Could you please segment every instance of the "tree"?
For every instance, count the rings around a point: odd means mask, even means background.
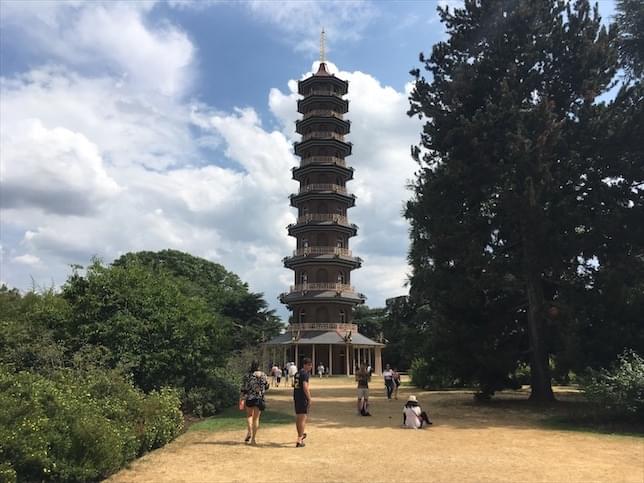
[[[230,353],[231,321],[221,314],[212,312],[203,298],[184,295],[181,288],[165,270],[153,271],[135,263],[109,267],[95,260],[84,275],[74,271],[62,288],[62,296],[70,307],[70,316],[64,323],[67,343],[75,352],[88,345],[108,348],[108,364],[112,367],[121,367],[132,373],[135,384],[146,391],[167,386],[189,389],[203,385],[210,371],[217,367],[223,367]]]
[[[263,294],[250,292],[247,285],[235,274],[226,270],[222,265],[175,250],[164,250],[159,252],[146,251],[126,254],[115,261],[114,266],[127,266],[131,264],[138,264],[154,271],[162,270],[174,278],[178,283],[183,294],[190,297],[200,297],[206,302],[212,312],[228,317],[232,323],[231,346],[235,351],[251,347],[255,347],[279,333],[283,326],[280,319],[275,314],[273,310],[269,310],[267,302],[263,298]]]
[[[507,376],[521,357],[529,359],[531,371],[531,400],[543,401],[553,400],[548,360],[556,327],[553,317],[562,288],[577,282],[576,272],[592,258],[580,245],[585,212],[578,202],[588,196],[587,178],[594,177],[579,150],[573,151],[582,113],[588,115],[596,97],[606,91],[616,71],[615,30],[602,27],[598,13],[584,0],[575,2],[495,0],[485,1],[466,0],[462,9],[439,9],[441,20],[447,26],[449,39],[434,46],[430,58],[419,57],[432,78],[427,81],[418,68],[412,72],[416,80],[410,99],[410,114],[426,119],[419,146],[411,151],[422,167],[413,185],[414,195],[404,213],[411,223],[412,294],[433,309],[432,325],[454,326],[457,335],[451,347],[442,346],[443,353],[454,349],[469,365],[488,364],[497,381]],[[458,343],[471,326],[486,337],[474,339],[463,349]],[[487,381],[491,389],[498,384]]]
[[[618,47],[621,64],[624,69],[631,78],[641,78],[644,73],[644,3],[640,0],[618,0],[616,8],[617,13],[616,17],[618,28]]]

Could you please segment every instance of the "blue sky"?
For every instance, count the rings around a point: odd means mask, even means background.
[[[418,66],[418,52],[427,51],[445,35],[436,13],[437,2],[403,1],[186,2],[175,0],[152,2],[2,2],[0,13],[0,95],[2,193],[0,281],[24,290],[37,285],[59,285],[66,279],[70,264],[86,265],[93,255],[108,262],[128,251],[174,248],[216,261],[238,274],[256,291],[264,292],[270,306],[287,315],[275,298],[293,282],[280,260],[294,248],[284,227],[295,219],[287,197],[297,186],[290,178],[290,169],[298,161],[292,156],[293,122],[297,117],[295,81],[310,72],[317,58],[320,27],[327,29],[327,57],[338,74],[350,81],[350,114],[356,178],[349,187],[359,198],[349,217],[361,228],[351,247],[366,263],[351,279],[356,288],[367,295],[369,306],[383,306],[385,298],[406,293],[408,226],[399,214],[409,193],[404,186],[417,168],[409,157],[409,146],[417,142],[420,124],[406,116],[410,69]],[[601,1],[600,10],[605,17],[613,14],[613,2]],[[440,4],[459,5],[458,1],[446,0]]]

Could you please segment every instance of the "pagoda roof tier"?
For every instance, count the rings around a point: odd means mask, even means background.
[[[323,201],[335,201],[346,204],[347,208],[353,207],[355,205],[356,197],[354,194],[336,192],[330,190],[326,191],[313,191],[301,192],[296,194],[292,194],[289,196],[292,207],[298,208],[298,203],[304,201],[318,200]]]
[[[332,174],[341,176],[346,181],[353,179],[354,169],[343,165],[332,162],[309,162],[302,166],[292,168],[293,179],[299,181],[308,175],[321,172],[328,174]]]
[[[384,347],[384,344],[372,340],[356,331],[325,330],[313,331],[306,330],[304,331],[290,330],[290,326],[288,331],[273,338],[264,344],[271,346],[282,346],[311,344],[328,345],[340,345],[344,346],[350,344],[354,346],[375,347]]]
[[[328,73],[325,68],[321,68],[317,73],[303,80],[298,81],[298,93],[302,95],[307,95],[312,89],[316,89],[322,87],[326,87],[333,86],[338,93],[342,95],[347,94],[348,90],[348,81],[339,78],[332,74]]]
[[[297,112],[304,114],[311,110],[317,110],[321,109],[334,111],[340,114],[348,113],[349,107],[349,101],[335,95],[314,94],[301,99],[297,100]],[[320,103],[327,107],[318,106]]]
[[[341,134],[348,134],[350,130],[350,121],[348,120],[340,119],[334,116],[329,117],[325,116],[308,116],[304,119],[295,121],[297,133],[302,134],[306,128],[319,125],[321,123],[329,124],[339,129]]]
[[[335,149],[340,150],[343,158],[350,155],[352,151],[352,143],[343,141],[330,137],[328,138],[310,138],[306,140],[294,143],[294,151],[297,156],[304,157],[307,150],[314,147]]]
[[[347,221],[317,220],[305,221],[303,216],[297,223],[289,224],[287,228],[289,236],[296,236],[299,234],[308,232],[312,230],[319,231],[329,231],[338,232],[348,236],[349,237],[353,237],[357,235],[358,226]]]
[[[325,247],[311,247],[307,249],[301,249],[295,250],[293,256],[283,258],[284,267],[292,269],[303,265],[307,265],[313,263],[322,263],[330,265],[336,265],[353,270],[361,267],[362,261],[360,257],[352,257],[349,250],[349,254],[315,253],[317,248],[327,248]],[[308,249],[308,255],[306,252]]]
[[[302,302],[306,301],[315,302],[343,302],[355,305],[366,303],[366,295],[357,292],[350,286],[344,284],[334,283],[308,283],[294,286],[291,286],[290,291],[280,294],[279,299],[282,303],[287,304]]]

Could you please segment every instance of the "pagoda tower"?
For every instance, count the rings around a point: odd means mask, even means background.
[[[294,272],[293,284],[288,292],[281,294],[279,298],[293,313],[287,332],[267,343],[272,362],[280,363],[291,361],[301,367],[300,361],[305,356],[313,359],[314,367],[321,363],[334,374],[352,374],[359,363],[371,365],[377,373],[381,372],[381,344],[359,334],[357,326],[352,323],[353,307],[365,302],[365,296],[355,290],[351,283],[351,272],[361,266],[362,260],[351,252],[349,241],[357,234],[357,226],[349,221],[348,210],[355,205],[356,198],[347,188],[347,183],[353,179],[354,170],[345,161],[352,152],[352,144],[345,139],[350,131],[350,121],[344,118],[349,108],[349,101],[343,97],[348,94],[348,82],[337,77],[329,72],[324,57],[324,31],[321,40],[321,60],[316,74],[298,82],[298,93],[303,97],[297,101],[297,110],[303,117],[296,122],[296,132],[301,135],[301,141],[294,144],[294,153],[301,158],[299,166],[292,168],[293,179],[299,182],[299,191],[289,196],[291,206],[297,209],[297,221],[287,227],[288,234],[296,239],[296,248],[292,254],[283,259],[284,266]]]

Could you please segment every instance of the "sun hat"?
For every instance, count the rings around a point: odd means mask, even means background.
[[[410,395],[407,400],[407,403],[412,402],[416,403],[418,402],[416,396],[414,395]]]

